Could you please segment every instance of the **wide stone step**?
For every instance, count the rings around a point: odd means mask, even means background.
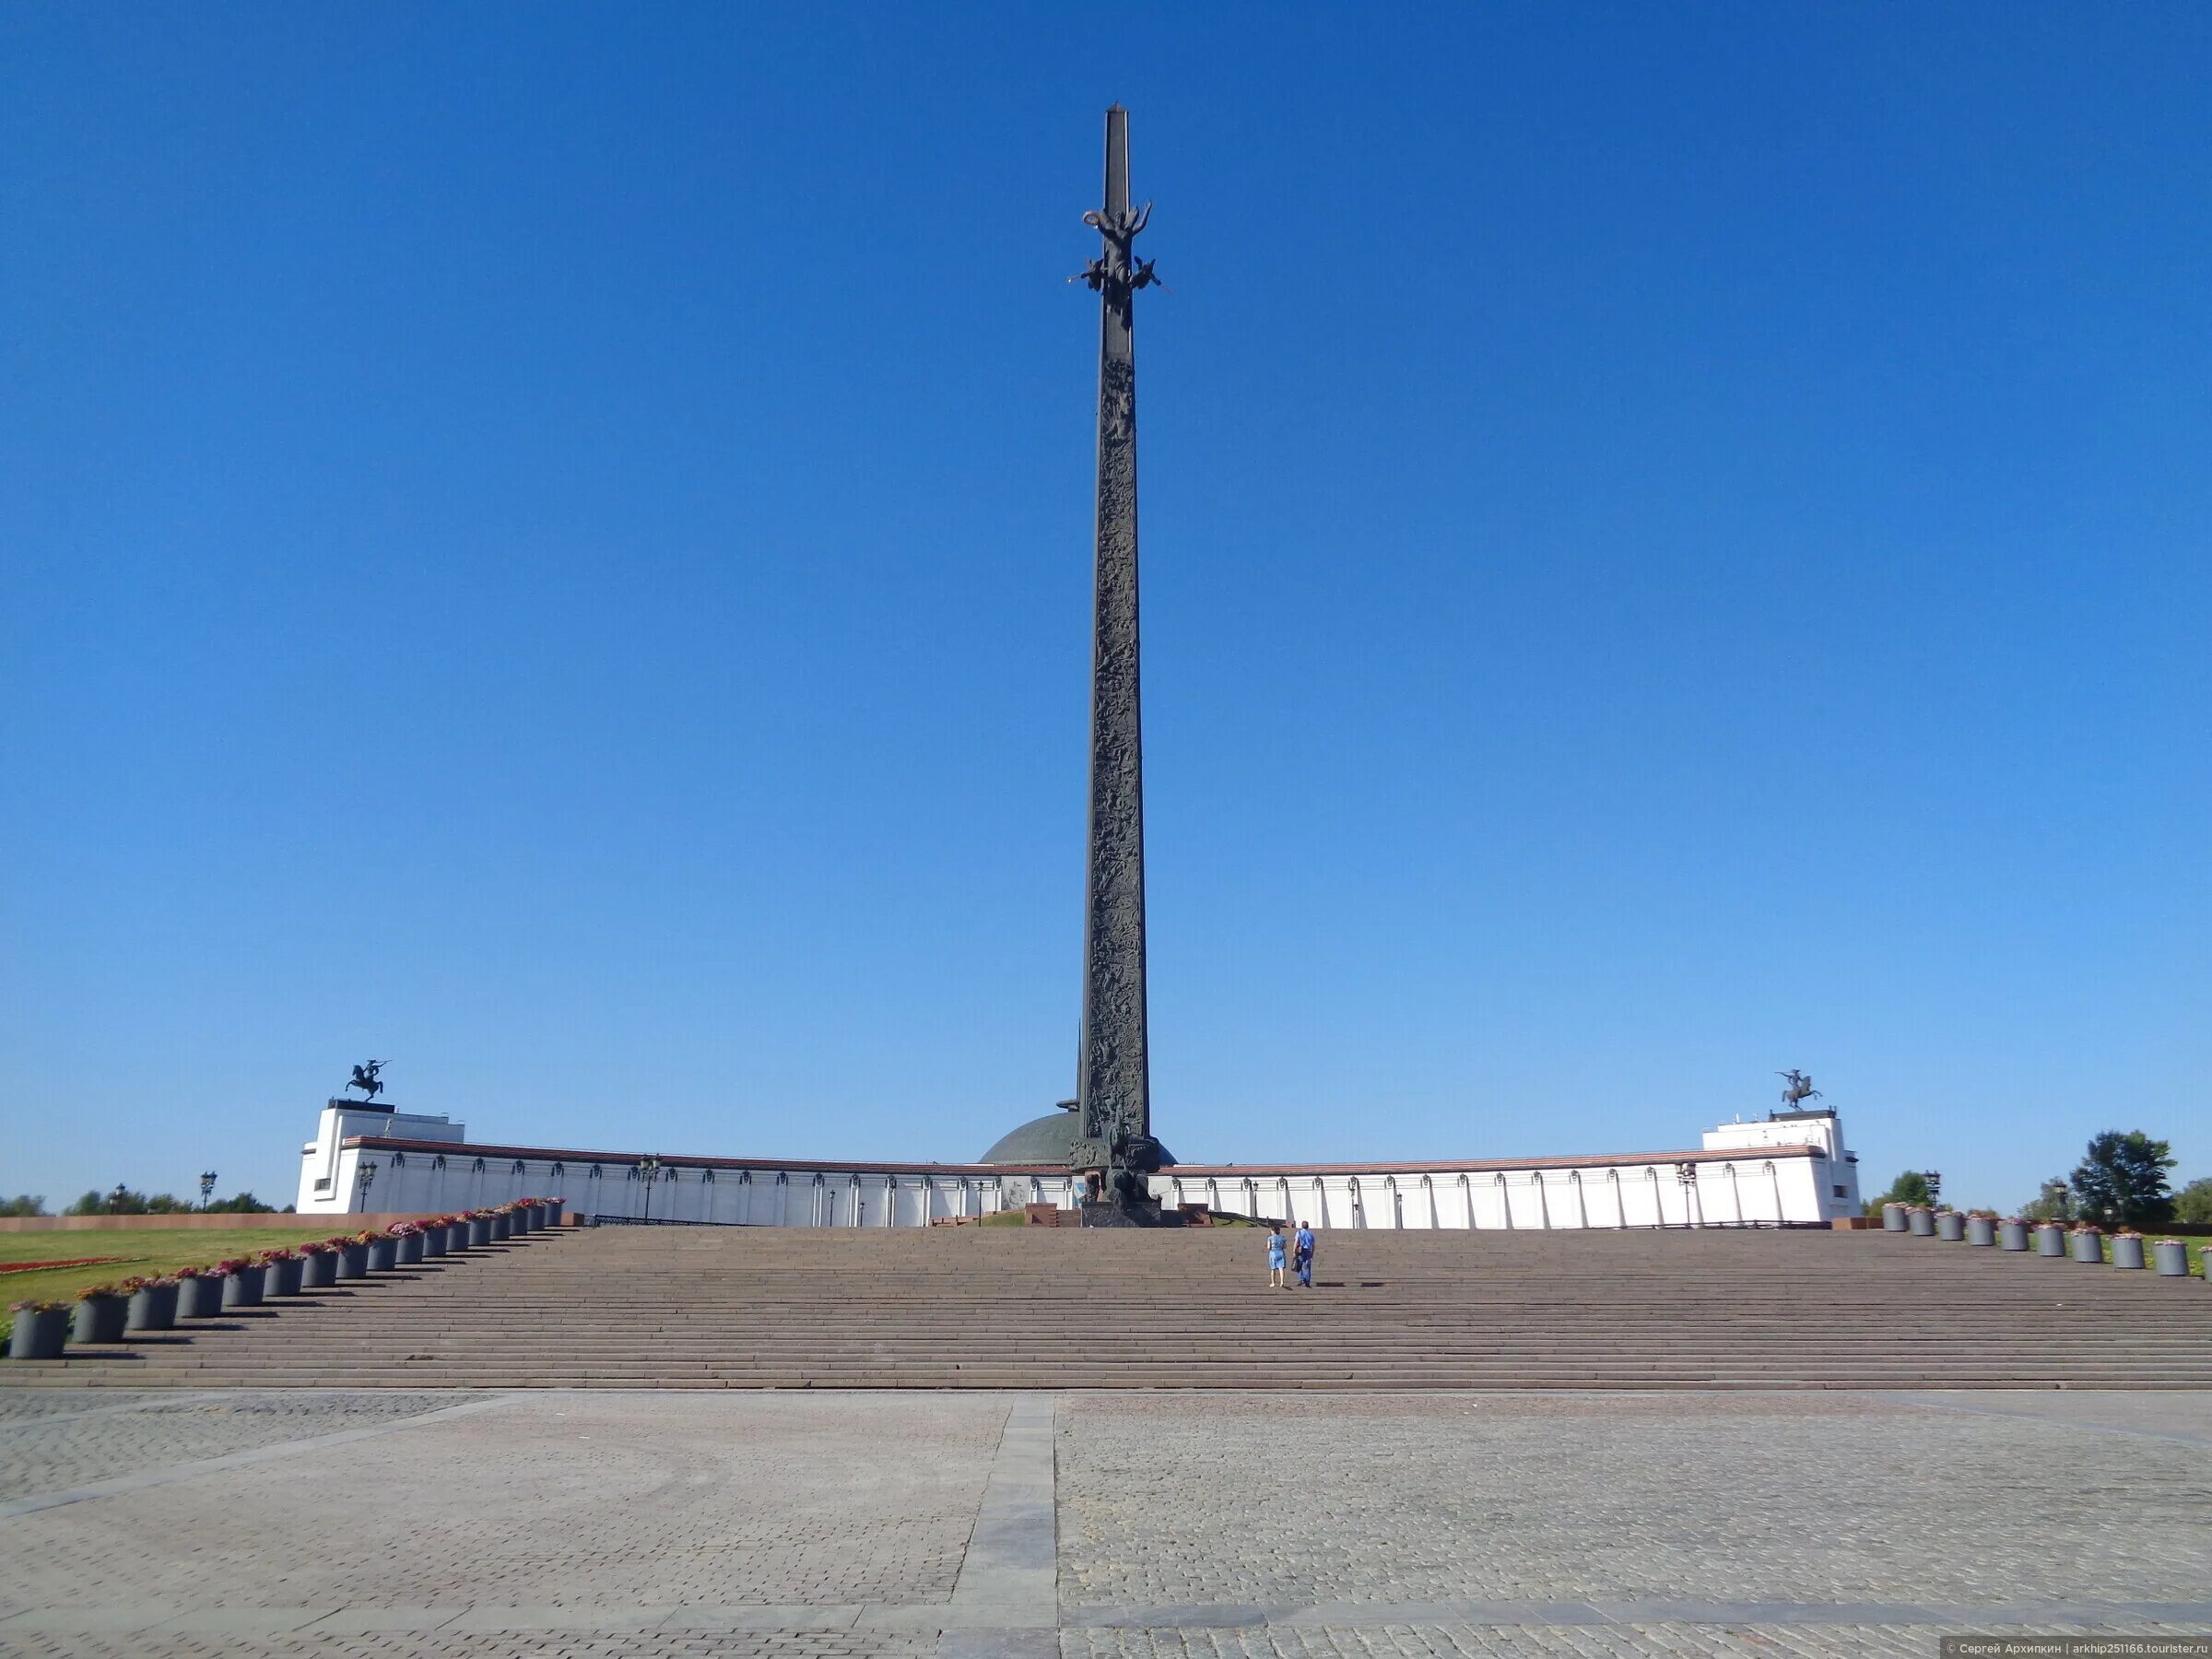
[[[1206,1374],[1071,1376],[1062,1371],[821,1373],[806,1371],[721,1377],[698,1373],[569,1376],[495,1371],[425,1375],[387,1371],[269,1373],[252,1371],[87,1378],[80,1371],[16,1378],[17,1386],[153,1388],[287,1387],[512,1389],[631,1389],[686,1388],[1125,1390],[1232,1390],[1246,1392],[1335,1387],[1387,1392],[1581,1389],[1663,1390],[1676,1388],[1748,1390],[1956,1388],[1960,1389],[2058,1389],[2193,1391],[2212,1387],[2212,1377],[1985,1373],[1958,1373],[1916,1380],[1897,1375],[1541,1372],[1381,1377],[1366,1372],[1315,1372],[1277,1368]]]
[[[611,1229],[540,1236],[198,1323],[56,1362],[0,1364],[0,1383],[41,1385],[661,1388],[1088,1388],[1341,1389],[2024,1387],[2212,1388],[2212,1297],[2202,1286],[2129,1273],[2050,1273],[2037,1258],[1867,1233],[1324,1234],[1319,1290],[1286,1295],[1265,1284],[1257,1235],[1243,1230],[1140,1235],[970,1229],[889,1232]],[[1101,1352],[1098,1331],[1108,1309],[1138,1333]]]

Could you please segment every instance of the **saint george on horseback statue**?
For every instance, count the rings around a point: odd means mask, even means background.
[[[381,1071],[385,1062],[379,1060],[372,1060],[363,1065],[355,1065],[352,1069],[352,1077],[346,1088],[361,1089],[370,1100],[382,1092]]]
[[[1776,1073],[1785,1078],[1785,1087],[1782,1096],[1785,1109],[1795,1110],[1805,1100],[1823,1098],[1822,1092],[1815,1088],[1809,1074],[1794,1069]]]

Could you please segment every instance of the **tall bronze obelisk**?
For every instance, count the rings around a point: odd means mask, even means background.
[[[1127,112],[1117,104],[1107,112],[1103,206],[1083,217],[1102,234],[1102,252],[1082,276],[1100,298],[1094,634],[1083,1001],[1078,1087],[1081,1162],[1109,1171],[1124,1195],[1132,1191],[1130,1177],[1158,1167],[1158,1145],[1151,1140],[1148,1088],[1139,641],[1133,297],[1154,280],[1149,263],[1135,260],[1131,246],[1149,218],[1150,205],[1132,209],[1128,186]]]

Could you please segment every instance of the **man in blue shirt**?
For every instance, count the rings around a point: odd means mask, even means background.
[[[1315,1241],[1314,1235],[1310,1227],[1302,1220],[1299,1223],[1294,1241],[1294,1256],[1298,1283],[1304,1288],[1312,1288],[1312,1266]]]

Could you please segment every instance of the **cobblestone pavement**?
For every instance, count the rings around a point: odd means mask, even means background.
[[[1128,1605],[1646,1601],[1932,1604],[2199,1600],[2212,1582],[2212,1438],[2203,1446],[2018,1416],[1935,1410],[1872,1395],[1173,1397],[1169,1401],[1073,1397],[1061,1409],[1062,1603],[1066,1609]],[[2162,1419],[2212,1433],[2205,1395],[2173,1395]],[[1130,1485],[1114,1473],[1138,1465],[1159,1471],[1158,1488]]]
[[[104,1389],[0,1396],[0,1657],[371,1659],[729,1654],[775,1659],[1447,1659],[1506,1654],[1793,1659],[1930,1655],[1943,1633],[2212,1634],[2212,1404],[2202,1394],[1344,1395],[325,1392],[120,1394]]]
[[[1643,1659],[1647,1655],[1679,1655],[1686,1659],[1934,1659],[1943,1635],[1961,1633],[1956,1627],[1843,1624],[1816,1627],[1735,1626],[1663,1622],[1604,1627],[1524,1625],[1400,1625],[1357,1629],[1106,1631],[1077,1630],[1063,1632],[1062,1659],[1520,1659],[1528,1655],[1559,1655],[1565,1659]],[[2006,1636],[2189,1635],[2185,1629],[2136,1622],[2105,1626],[1975,1627],[1975,1635]]]
[[[927,1603],[949,1594],[1008,1406],[1006,1401],[775,1395],[706,1404],[680,1394],[510,1395],[470,1416],[424,1419],[449,1400],[408,1394],[378,1411],[392,1432],[15,1517],[1,1524],[0,1612],[78,1604],[87,1583],[130,1585],[135,1598],[186,1611],[304,1606],[661,1606],[682,1603]],[[263,1397],[299,1439],[358,1427],[361,1397],[298,1392]],[[108,1435],[143,1458],[162,1460],[167,1414],[129,1413],[59,1426],[53,1434]],[[39,1455],[50,1431],[35,1423],[0,1436]],[[71,1473],[85,1461],[81,1447],[53,1447]],[[185,1412],[189,1459],[207,1444]]]
[[[23,1389],[0,1392],[0,1430],[26,1421],[96,1414],[142,1406],[167,1394],[172,1402],[181,1397],[172,1390],[102,1391],[97,1398],[89,1390],[54,1389]]]
[[[158,1466],[219,1457],[299,1441],[306,1436],[384,1425],[484,1397],[458,1392],[361,1391],[218,1391],[183,1394],[158,1389],[118,1395],[112,1391],[12,1390],[0,1393],[0,1500],[82,1486]]]
[[[1391,1626],[1369,1630],[1065,1631],[1045,1659],[1523,1659],[1531,1655],[1577,1659],[1932,1659],[1947,1627],[1844,1625],[1787,1630],[1665,1623],[1602,1628],[1543,1626]],[[182,1636],[146,1641],[76,1637],[37,1637],[6,1650],[45,1659],[420,1659],[426,1653],[453,1659],[680,1659],[704,1654],[739,1659],[935,1659],[937,1639],[816,1632],[724,1632],[664,1629],[656,1631],[581,1634],[519,1631],[465,1636],[392,1634],[338,1639]],[[2123,1626],[1995,1627],[1974,1633],[2015,1637],[2186,1635],[2178,1628],[2132,1622]]]
[[[341,1638],[293,1637],[256,1638],[219,1635],[117,1638],[82,1635],[33,1636],[14,1643],[0,1637],[0,1652],[56,1659],[669,1659],[702,1655],[742,1655],[748,1659],[935,1659],[935,1637],[855,1636],[850,1632],[720,1632],[704,1628],[696,1630],[597,1633],[514,1631],[471,1634],[386,1633]]]

